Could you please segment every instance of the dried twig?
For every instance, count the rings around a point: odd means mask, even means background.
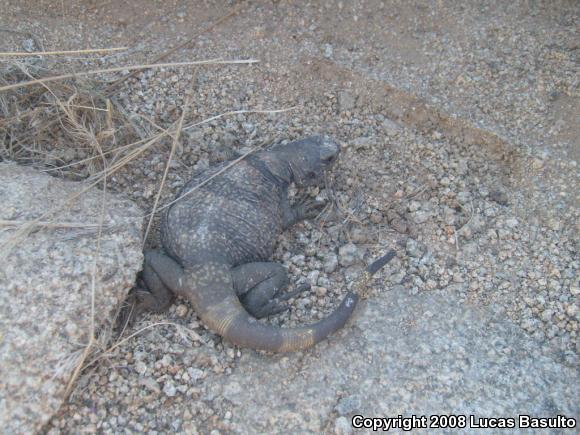
[[[25,225],[29,224],[34,227],[53,228],[71,228],[94,229],[99,228],[102,224],[94,223],[68,222],[59,222],[37,221],[15,220],[6,220],[0,219],[0,227],[11,227]],[[113,225],[107,224],[103,224],[103,228],[109,228]]]
[[[76,72],[77,73],[66,74],[27,81],[0,87],[0,92],[25,87],[71,78],[83,76],[116,72],[128,70],[139,70],[151,68],[174,67],[200,65],[235,64],[251,64],[259,62],[257,59],[229,60],[212,59],[214,60],[209,60],[186,62],[162,63],[155,64],[135,65],[96,70]]]
[[[5,57],[25,57],[36,56],[59,55],[84,54],[98,53],[120,51],[129,49],[126,47],[115,47],[113,48],[91,49],[74,50],[62,51],[51,51],[29,52],[0,52],[0,56]]]
[[[157,209],[159,201],[167,176],[173,156],[178,145],[178,143],[183,124],[184,119],[186,112],[191,100],[191,96],[188,96],[183,107],[182,106],[182,111],[176,130],[175,136],[173,136],[173,140],[172,145],[167,161],[158,191],[154,201],[152,212],[143,238],[144,243],[147,238],[151,227],[153,222],[153,217]]]
[[[221,118],[225,116],[233,115],[238,114],[255,113],[268,114],[273,114],[286,112],[294,109],[298,106],[291,106],[293,107],[283,109],[271,110],[241,110],[225,112],[210,118],[205,119],[202,121],[197,123],[191,124],[183,128],[184,131],[199,125],[213,121]]]
[[[214,174],[195,186],[172,201],[159,208],[156,212],[161,211],[179,201],[193,192],[202,187],[210,181],[238,163],[249,155],[255,152],[263,146],[261,145],[253,148],[241,156],[237,158],[231,162],[223,168]],[[153,212],[145,216],[147,217],[152,216]]]

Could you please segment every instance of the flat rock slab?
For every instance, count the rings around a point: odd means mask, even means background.
[[[239,433],[300,432],[351,433],[351,416],[358,414],[368,417],[429,416],[438,414],[471,415],[478,417],[517,417],[522,414],[540,417],[554,417],[561,415],[578,418],[579,412],[579,379],[577,371],[542,353],[536,343],[514,325],[483,309],[466,307],[447,297],[444,291],[411,295],[401,285],[369,301],[358,313],[353,323],[329,340],[316,346],[312,354],[279,356],[245,353],[238,370],[214,391],[232,403],[232,429]]]
[[[11,164],[0,164],[0,218],[3,222],[0,238],[0,253],[2,257],[0,271],[0,426],[5,433],[31,433],[39,429],[61,405],[66,384],[82,352],[82,345],[88,342],[91,319],[91,299],[94,270],[95,318],[97,327],[109,326],[117,309],[131,287],[142,264],[141,234],[142,230],[142,212],[130,201],[108,193],[105,199],[104,228],[100,238],[100,248],[97,249],[98,232],[96,228],[84,226],[72,229],[70,224],[99,224],[103,199],[103,192],[93,188],[68,205],[64,205],[67,198],[85,188],[85,184],[57,179],[32,169]],[[18,238],[14,247],[8,248],[16,233],[5,221],[29,221],[40,217],[49,210],[57,210],[54,214],[41,220],[66,226],[62,227],[36,227],[26,235]]]

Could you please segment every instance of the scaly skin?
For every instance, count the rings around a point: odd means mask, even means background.
[[[274,251],[276,238],[286,228],[298,221],[317,214],[320,206],[311,202],[290,206],[287,193],[288,186],[293,182],[300,186],[309,185],[322,181],[325,171],[332,166],[339,154],[339,144],[325,137],[316,136],[258,153],[243,160],[168,208],[161,222],[161,238],[165,253],[151,251],[146,253],[142,279],[150,292],[140,292],[141,306],[156,310],[168,308],[174,293],[189,300],[204,324],[211,330],[238,346],[277,352],[293,351],[310,347],[344,325],[352,313],[371,275],[393,257],[394,253],[390,252],[368,268],[355,285],[355,292],[349,293],[338,307],[331,315],[315,324],[305,327],[285,329],[256,322],[254,317],[262,317],[287,309],[281,302],[294,294],[276,298],[289,282],[282,265],[266,262]],[[178,196],[186,192],[222,168],[222,164],[199,175],[186,184]]]

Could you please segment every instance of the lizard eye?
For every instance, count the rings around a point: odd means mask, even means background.
[[[330,155],[321,159],[322,163],[326,165],[330,165],[331,164],[336,160],[337,156],[336,154],[332,154],[334,155]]]

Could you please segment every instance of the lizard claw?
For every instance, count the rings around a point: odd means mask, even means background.
[[[317,201],[308,197],[302,197],[299,201],[294,207],[297,215],[302,219],[309,219],[317,217],[322,211],[327,204],[324,202]]]
[[[275,300],[280,301],[287,301],[292,298],[305,291],[310,289],[310,284],[306,283],[302,283],[304,284],[299,285],[296,289],[292,291],[276,297]]]

